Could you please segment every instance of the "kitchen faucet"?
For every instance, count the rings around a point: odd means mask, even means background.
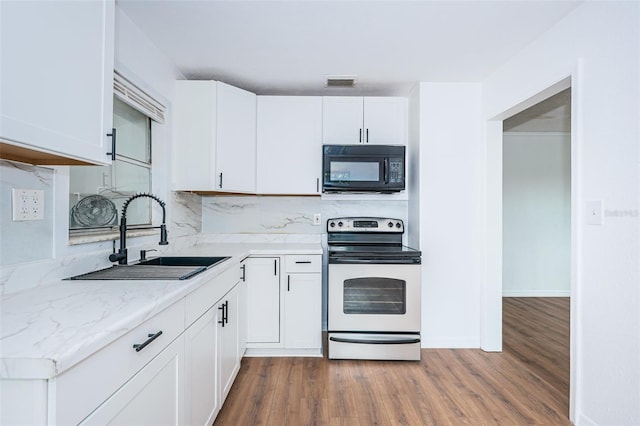
[[[120,232],[120,247],[117,253],[113,253],[108,257],[111,262],[117,262],[121,265],[127,265],[128,260],[126,244],[126,233],[127,229],[126,220],[126,214],[129,203],[138,198],[147,197],[152,199],[159,203],[162,208],[163,215],[162,218],[162,223],[160,226],[160,240],[159,245],[168,245],[166,225],[166,214],[165,203],[156,196],[152,194],[145,193],[141,193],[132,196],[125,201],[122,208],[122,212],[119,230]],[[138,228],[141,229],[147,229],[158,228],[156,227],[149,227],[145,228]]]

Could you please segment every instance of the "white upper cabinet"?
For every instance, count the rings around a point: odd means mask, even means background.
[[[219,191],[256,193],[256,94],[223,83],[217,82],[217,132],[216,155],[217,187]]]
[[[0,1],[2,50],[1,55],[2,71],[0,81],[0,133],[2,158],[14,159],[41,164],[72,164],[76,161],[106,165],[112,161],[106,154],[110,150],[111,142],[107,134],[111,132],[113,93],[114,36],[114,0],[97,1],[54,1],[50,2]]]
[[[174,130],[173,145],[173,171],[172,175],[173,189],[178,190],[209,191],[214,189],[216,184],[215,165],[216,131],[216,81],[177,81],[173,107]]]
[[[364,135],[365,143],[376,144],[402,145],[406,144],[407,112],[407,99],[398,97],[365,97],[363,102],[364,106],[363,126],[365,130]]]
[[[323,97],[323,120],[322,139],[324,144],[347,144],[362,143],[363,125],[363,97]]]
[[[265,194],[320,195],[320,186],[322,149],[322,98],[305,96],[258,96],[257,143],[257,193]]]
[[[210,81],[177,81],[174,104],[173,173],[173,189],[178,190],[256,193],[256,95],[220,82]]]
[[[402,145],[406,143],[406,116],[407,102],[405,98],[394,97],[323,97],[323,131],[322,140],[324,144],[356,144],[360,143]]]

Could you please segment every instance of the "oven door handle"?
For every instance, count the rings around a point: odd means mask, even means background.
[[[420,338],[403,338],[391,340],[392,339],[361,339],[349,338],[337,337],[333,336],[328,339],[336,342],[346,343],[365,344],[409,344],[420,343]]]
[[[374,259],[370,258],[362,259],[364,258],[336,257],[329,257],[328,263],[331,264],[399,264],[421,264],[421,257],[414,257],[404,258],[400,257],[378,258]]]

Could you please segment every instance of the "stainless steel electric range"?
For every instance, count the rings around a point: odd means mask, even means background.
[[[420,360],[421,296],[421,251],[402,245],[404,225],[401,219],[362,217],[330,218],[327,223],[328,245],[328,354],[330,359],[373,359],[396,360]]]

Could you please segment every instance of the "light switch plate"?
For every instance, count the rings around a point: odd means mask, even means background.
[[[317,226],[321,225],[321,213],[315,213],[313,216],[313,225]]]
[[[12,215],[13,221],[21,221],[44,220],[44,190],[22,189],[18,189],[12,188]]]
[[[587,224],[592,225],[603,225],[603,200],[592,200],[590,201],[586,201],[586,220]]]

